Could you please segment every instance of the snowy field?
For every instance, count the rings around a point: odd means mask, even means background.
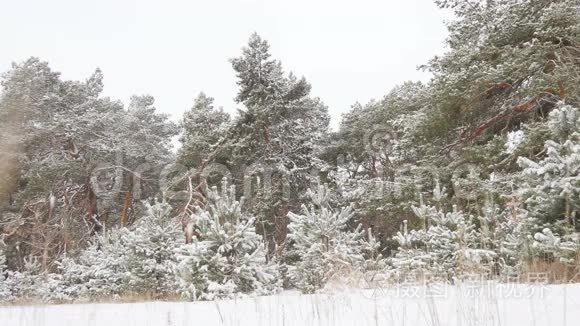
[[[404,287],[386,290],[353,290],[337,292],[330,294],[304,295],[288,292],[275,296],[226,301],[187,303],[181,302],[154,302],[123,304],[95,304],[20,306],[0,307],[0,326],[67,326],[92,325],[115,326],[210,325],[354,325],[358,326],[373,325],[534,325],[544,326],[553,325],[577,325],[580,318],[580,284],[566,285],[506,285],[488,284],[484,286],[462,286]]]

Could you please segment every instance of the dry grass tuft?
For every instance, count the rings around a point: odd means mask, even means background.
[[[569,283],[580,283],[580,251],[575,260],[575,264],[572,265],[563,263],[559,261],[552,261],[545,259],[535,259],[524,266],[524,274],[535,273],[545,273],[547,276],[550,283],[558,284]]]

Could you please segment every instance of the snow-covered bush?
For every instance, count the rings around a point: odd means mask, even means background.
[[[289,213],[290,222],[288,227],[289,231],[288,237],[290,246],[288,251],[289,261],[296,260],[288,268],[288,276],[292,285],[306,293],[312,293],[322,288],[329,279],[338,274],[351,272],[359,268],[364,261],[362,243],[363,233],[359,230],[352,232],[347,230],[348,223],[353,219],[354,212],[351,206],[336,210],[330,207],[328,200],[328,189],[324,186],[320,186],[317,192],[308,191],[312,202],[310,206],[302,205],[302,214]]]
[[[267,252],[262,237],[256,233],[254,225],[256,219],[252,216],[247,216],[242,213],[243,199],[236,201],[235,188],[223,180],[221,191],[214,187],[208,191],[208,202],[205,209],[200,208],[193,218],[197,227],[198,237],[190,244],[183,245],[177,250],[178,270],[178,286],[183,296],[191,300],[210,300],[222,298],[233,298],[248,295],[265,295],[274,293],[280,290],[281,284],[278,264],[267,259]]]

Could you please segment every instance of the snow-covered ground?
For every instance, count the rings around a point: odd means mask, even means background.
[[[580,284],[560,285],[487,284],[478,285],[415,287],[404,287],[386,290],[347,290],[330,294],[302,295],[292,292],[286,292],[280,295],[231,301],[201,302],[194,303],[178,302],[154,302],[123,304],[94,304],[15,306],[0,308],[0,326],[82,326],[101,325],[105,326],[224,325],[333,325],[363,326],[368,325],[504,325],[512,326],[527,325],[547,326],[552,325],[577,325],[580,318]]]

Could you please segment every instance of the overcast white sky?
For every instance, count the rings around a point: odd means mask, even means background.
[[[435,7],[432,0],[362,0],[352,1],[330,0],[237,0],[177,1],[143,0],[135,1],[106,0],[94,1],[72,0],[0,0],[0,71],[6,71],[12,62],[35,56],[50,62],[52,69],[61,72],[64,78],[85,80],[98,66],[103,70],[105,77],[105,94],[126,103],[132,94],[152,94],[156,99],[156,107],[177,120],[191,105],[197,93],[203,91],[215,98],[216,104],[233,113],[238,106],[233,100],[237,90],[234,74],[228,59],[238,55],[254,30],[270,42],[273,56],[281,60],[285,70],[307,78],[313,87],[313,94],[322,98],[329,107],[334,126],[355,101],[366,102],[373,98],[380,98],[393,86],[406,80],[429,79],[425,73],[417,71],[416,67],[442,51],[446,32],[443,21],[447,14]]]

